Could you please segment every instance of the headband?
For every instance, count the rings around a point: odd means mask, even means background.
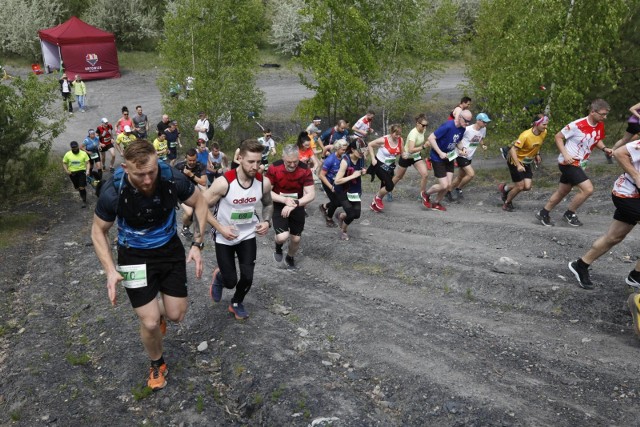
[[[538,120],[534,122],[534,126],[538,126],[543,124],[547,124],[549,120],[549,119],[546,115],[544,116]]]

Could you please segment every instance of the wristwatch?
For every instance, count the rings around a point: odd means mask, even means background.
[[[198,249],[203,250],[204,246],[205,246],[204,242],[199,242],[192,241],[191,244],[192,248],[194,246],[198,247]]]

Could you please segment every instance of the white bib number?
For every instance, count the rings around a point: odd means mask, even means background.
[[[244,224],[251,223],[253,219],[254,211],[252,207],[248,209],[234,209],[231,211],[230,220],[231,224]]]
[[[446,155],[448,160],[451,161],[455,160],[458,156],[457,150],[454,149],[453,151],[447,153],[447,155]]]
[[[581,160],[579,164],[580,166],[583,170],[586,169],[587,166],[589,162],[588,160]]]
[[[419,152],[417,152],[412,154],[412,157],[414,161],[420,161],[421,159],[421,153]]]
[[[347,192],[347,199],[351,202],[360,202],[361,200],[360,194],[358,193],[351,193]]]
[[[298,193],[282,193],[281,191],[280,195],[284,197],[295,199],[298,199]]]
[[[90,159],[94,160],[99,159],[99,154],[95,152],[91,152],[90,157]]]
[[[147,279],[146,264],[141,264],[137,265],[128,265],[118,266],[117,271],[125,278],[122,282],[123,286],[130,289],[146,287],[147,285]]]

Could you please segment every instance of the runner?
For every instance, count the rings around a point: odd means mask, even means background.
[[[153,145],[145,140],[139,140],[131,143],[125,151],[124,164],[105,183],[95,211],[92,229],[92,240],[97,255],[106,273],[109,300],[115,307],[118,285],[122,283],[139,320],[141,340],[151,363],[147,384],[153,391],[165,387],[168,368],[163,356],[163,336],[166,331],[166,318],[176,322],[182,321],[187,310],[187,280],[184,248],[176,232],[177,227],[175,206],[179,200],[195,208],[200,218],[206,218],[207,206],[198,189],[184,175],[176,173],[165,163],[159,162]],[[205,243],[193,241],[186,262],[194,260],[198,279],[203,272],[200,252]],[[113,261],[108,233],[116,220],[118,224],[118,266]]]
[[[420,186],[420,194],[423,200],[426,199],[426,188],[428,176],[427,164],[423,161],[422,150],[427,147],[424,145],[425,139],[425,132],[428,125],[429,124],[425,114],[422,113],[415,117],[416,126],[410,131],[406,139],[402,156],[398,161],[398,168],[395,175],[395,184],[403,179],[407,169],[412,164],[419,173],[421,177]]]
[[[532,187],[533,165],[537,165],[542,161],[539,152],[541,147],[547,134],[547,129],[549,118],[541,114],[537,114],[533,120],[531,128],[522,132],[507,153],[507,162],[511,177],[514,185],[510,187],[505,183],[499,184],[498,189],[500,192],[503,203],[502,210],[509,212],[513,212],[515,208],[512,203],[513,199],[522,191],[530,191]]]
[[[536,214],[536,218],[545,226],[553,226],[549,215],[550,211],[568,195],[575,185],[581,190],[573,197],[563,218],[570,226],[583,226],[582,222],[578,219],[576,211],[593,193],[593,185],[587,176],[584,170],[587,166],[589,157],[594,147],[599,148],[610,155],[612,150],[606,147],[603,142],[605,135],[604,121],[610,109],[609,104],[601,99],[595,99],[590,106],[589,116],[571,122],[555,135],[555,141],[560,153],[558,157],[559,168],[561,172],[559,187],[552,195],[543,208]]]
[[[334,152],[325,159],[319,176],[325,193],[329,199],[329,203],[319,205],[319,208],[324,218],[327,227],[335,227],[336,225],[332,218],[337,209],[340,205],[335,188],[334,181],[336,175],[340,168],[342,158],[346,151],[348,144],[346,140],[342,140],[336,141],[333,145]]]
[[[263,130],[263,137],[258,138],[258,142],[260,142],[263,146],[263,151],[261,159],[261,164],[259,173],[263,174],[268,168],[269,160],[269,156],[275,156],[276,154],[275,142],[272,138],[272,134],[271,129],[267,128]]]
[[[271,194],[274,205],[274,211],[273,222],[275,235],[275,245],[274,260],[278,263],[283,262],[283,246],[285,242],[289,241],[287,254],[284,259],[286,269],[296,270],[294,258],[298,250],[305,223],[305,214],[304,207],[315,199],[314,181],[311,172],[307,166],[299,160],[299,153],[297,145],[286,145],[283,150],[282,159],[273,163],[268,170],[267,177],[273,186]]]
[[[125,127],[129,127],[130,131],[134,128],[133,120],[129,116],[129,111],[126,105],[121,108],[122,116],[116,123],[116,134],[119,136],[121,133],[126,132]]]
[[[640,190],[636,184],[640,184],[640,139],[629,143],[615,150],[613,154],[624,172],[615,180],[612,191],[612,200],[616,209],[613,215],[613,220],[606,233],[594,241],[590,249],[580,258],[569,263],[569,268],[574,274],[580,286],[585,289],[593,289],[595,285],[591,282],[588,270],[589,266],[602,255],[609,252],[611,248],[624,240],[627,235],[631,232],[640,219]],[[636,264],[635,269],[631,271],[626,279],[626,283],[640,291],[640,258]]]
[[[309,167],[314,175],[317,175],[321,165],[319,160],[316,155],[311,146],[311,138],[307,132],[303,130],[298,136],[297,142],[297,146],[299,150],[299,161],[303,163]]]
[[[85,151],[80,150],[79,145],[76,141],[71,141],[70,146],[71,150],[64,154],[62,163],[65,172],[69,177],[75,188],[80,194],[82,201],[81,208],[86,208],[86,189],[87,177],[90,176],[90,164],[89,157]]]
[[[448,117],[447,120],[455,120],[461,112],[465,110],[469,110],[472,102],[472,98],[466,96],[462,97],[460,102],[452,111]]]
[[[206,173],[206,166],[197,161],[197,154],[196,149],[192,148],[187,151],[185,160],[177,163],[175,168],[181,172],[195,185],[199,186],[200,191],[205,191],[207,182]],[[183,225],[181,235],[188,239],[192,239],[193,235],[189,228],[193,221],[193,216],[194,210],[189,206],[183,203],[181,205],[182,211],[183,211],[181,220]]]
[[[168,144],[166,140],[166,134],[163,132],[157,132],[157,138],[153,141],[153,145],[156,150],[159,159],[164,162],[167,162],[168,158]]]
[[[169,150],[168,157],[171,166],[174,166],[177,160],[178,154],[177,149],[182,147],[180,139],[180,134],[177,121],[173,120],[164,131],[165,132]]]
[[[403,155],[403,147],[402,130],[400,124],[393,124],[390,128],[390,133],[374,140],[368,144],[368,150],[372,160],[371,163],[370,173],[378,177],[381,181],[380,188],[376,194],[369,208],[378,213],[383,212],[384,206],[382,199],[387,193],[392,192],[397,180],[394,176],[394,172],[396,165],[396,158]],[[378,149],[376,154],[373,150]]]
[[[472,113],[468,110],[463,110],[455,120],[449,120],[444,123],[436,130],[428,136],[428,141],[431,146],[430,158],[433,165],[434,175],[439,181],[426,191],[426,199],[423,195],[423,205],[428,209],[446,211],[446,209],[441,203],[447,191],[451,190],[454,168],[454,161],[458,154],[466,155],[466,149],[462,148],[456,150],[457,146],[461,141],[467,126],[471,123]],[[435,201],[432,203],[429,196],[436,194]]]
[[[210,188],[205,192],[204,197],[210,207],[215,206],[216,218],[209,212],[208,223],[213,226],[212,235],[215,245],[218,268],[214,270],[210,293],[212,300],[217,303],[221,301],[224,288],[236,289],[227,310],[238,320],[247,319],[249,315],[243,304],[244,300],[252,285],[257,252],[256,235],[265,236],[272,224],[273,206],[271,195],[271,185],[270,180],[258,173],[261,162],[263,147],[261,143],[254,139],[242,141],[240,148],[239,167],[225,173],[222,179],[216,179]],[[256,208],[262,203],[262,219],[257,215]],[[240,274],[239,281],[235,261],[237,255]]]
[[[361,138],[366,141],[366,137],[370,134],[374,133],[374,131],[371,127],[371,124],[375,115],[375,113],[371,110],[369,110],[366,115],[362,117],[356,122],[352,128],[355,135]]]
[[[446,196],[450,202],[463,199],[463,193],[462,188],[468,184],[475,176],[475,171],[471,165],[473,156],[479,145],[486,151],[487,147],[484,143],[486,135],[486,126],[491,121],[488,115],[484,113],[481,113],[476,116],[476,123],[466,127],[460,146],[466,150],[466,154],[457,156],[457,164],[459,168],[458,174],[453,180],[451,186],[452,190],[456,193],[455,198],[452,196],[451,191],[448,191]]]
[[[207,169],[207,176],[210,184],[217,178],[221,177],[229,168],[228,159],[225,153],[221,151],[218,142],[212,142],[211,147],[211,151],[208,156]]]
[[[349,240],[349,236],[347,232],[349,225],[355,220],[360,218],[361,214],[362,179],[361,177],[366,171],[364,158],[367,151],[367,145],[362,139],[356,138],[349,143],[346,154],[342,158],[339,169],[334,180],[337,198],[344,211],[338,215],[338,220],[340,227],[340,236],[341,240]]]
[[[89,128],[88,135],[83,141],[81,145],[81,149],[86,152],[90,160],[90,169],[91,185],[95,187],[96,195],[98,198],[102,183],[102,164],[100,158],[100,142],[99,138],[96,134],[95,130]],[[95,165],[96,169],[93,169]]]
[[[106,163],[106,153],[109,153],[111,155],[110,168],[110,172],[114,173],[115,157],[115,149],[113,143],[113,139],[112,135],[113,129],[107,118],[102,118],[101,123],[96,129],[100,142],[100,146],[101,162],[103,166],[103,172],[105,171]]]
[[[124,157],[124,152],[130,143],[137,139],[130,126],[125,125],[122,133],[118,134],[116,141],[116,146],[121,156]]]

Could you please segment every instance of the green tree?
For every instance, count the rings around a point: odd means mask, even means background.
[[[0,9],[0,51],[17,54],[33,61],[41,56],[41,50],[37,31],[60,24],[66,12],[60,0],[3,0]]]
[[[303,13],[311,17],[311,23],[305,27],[307,35],[299,60],[304,71],[300,76],[303,84],[316,92],[316,96],[299,104],[299,114],[309,115],[323,113],[333,120],[340,116],[353,118],[372,105],[382,107],[384,112],[396,119],[404,114],[409,106],[422,96],[437,68],[433,60],[443,58],[443,52],[454,53],[449,28],[453,26],[457,10],[451,1],[445,0],[435,5],[428,1],[402,0],[391,2],[380,0],[371,0],[357,4],[346,0],[309,0]]]
[[[157,38],[162,33],[156,6],[143,7],[140,1],[133,1],[93,0],[83,14],[82,19],[86,22],[101,29],[114,33],[120,47],[128,49],[142,50],[148,40]],[[162,7],[163,3],[158,1],[159,6]]]
[[[59,82],[49,78],[40,80],[33,73],[25,79],[15,77],[10,83],[0,85],[0,192],[4,199],[12,195],[34,190],[40,187],[44,176],[40,172],[46,165],[53,140],[60,134],[64,127],[65,118],[62,108],[52,108],[52,105],[60,105]]]
[[[256,88],[255,75],[257,71],[258,53],[257,47],[263,30],[262,24],[264,9],[260,0],[178,0],[169,4],[165,18],[165,36],[159,47],[164,68],[158,84],[163,95],[163,105],[167,114],[184,124],[181,129],[187,141],[195,139],[193,128],[199,111],[207,111],[210,120],[216,125],[216,137],[222,131],[222,122],[230,121],[232,125],[228,133],[248,125],[247,114],[251,112],[261,113],[264,103],[264,94]],[[171,96],[171,89],[179,84],[181,88],[180,96]],[[186,90],[186,77],[193,77],[192,90]]]
[[[552,116],[551,129],[557,129],[585,112],[585,108],[591,97],[600,96],[605,93],[605,88],[615,85],[619,77],[620,69],[612,54],[619,43],[620,29],[629,13],[628,2],[624,0],[612,0],[605,2],[594,2],[586,0],[482,0],[473,43],[474,53],[468,67],[468,77],[477,102],[481,108],[498,117],[503,116],[505,120],[496,122],[497,126],[514,133],[528,123],[532,112],[523,109],[531,100],[541,96],[538,86],[543,85],[547,87],[542,104],[548,108]]]

